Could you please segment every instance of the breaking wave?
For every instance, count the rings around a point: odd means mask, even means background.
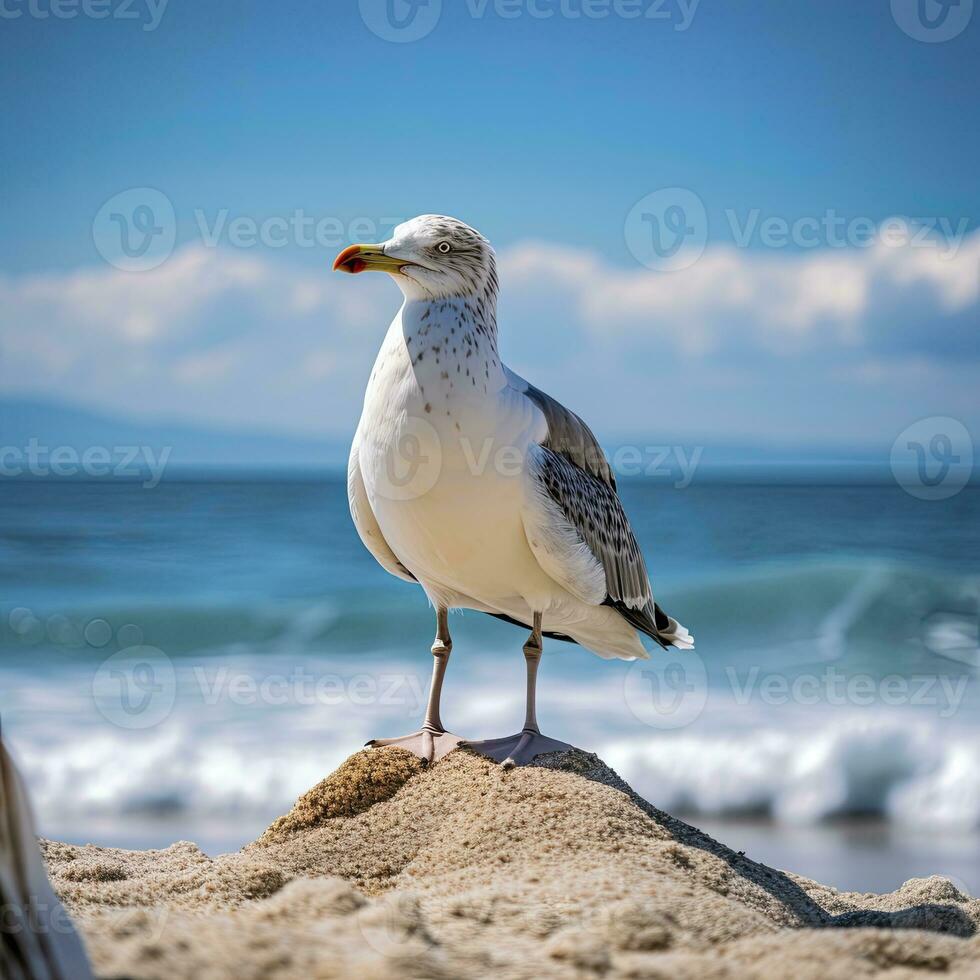
[[[908,825],[970,830],[980,828],[980,746],[968,730],[959,730],[955,735],[929,723],[913,724],[894,716],[874,718],[826,719],[826,724],[817,730],[779,730],[762,726],[752,733],[678,736],[653,744],[610,743],[604,750],[604,757],[642,795],[668,811],[710,816],[764,816],[790,824],[811,824],[835,818],[872,816]]]

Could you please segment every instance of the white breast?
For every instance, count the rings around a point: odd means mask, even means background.
[[[508,385],[492,337],[475,325],[458,302],[406,304],[392,323],[372,372],[358,434],[362,473],[372,508],[389,547],[434,596],[455,593],[492,606],[541,587],[546,578],[528,547],[521,519],[523,466],[532,428],[538,421],[531,405]]]

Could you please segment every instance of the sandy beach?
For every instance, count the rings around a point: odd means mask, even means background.
[[[179,842],[164,850],[134,851],[42,841],[52,882],[79,926],[98,976],[135,978],[384,977],[658,977],[685,978],[921,976],[926,971],[964,979],[980,975],[980,903],[943,878],[914,879],[889,895],[846,893],[757,863],[643,801],[596,756],[577,751],[538,759],[534,765],[508,772],[480,757],[458,750],[428,771],[404,750],[361,751],[298,800],[294,808],[238,853],[210,858],[192,843]]]

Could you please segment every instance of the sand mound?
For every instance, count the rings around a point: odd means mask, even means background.
[[[103,977],[173,978],[344,977],[562,977],[709,978],[919,976],[924,969],[963,978],[980,976],[980,905],[942,878],[912,880],[889,896],[844,893],[755,863],[644,802],[595,756],[571,751],[510,772],[465,751],[455,751],[429,771],[401,749],[358,752],[241,853],[210,859],[192,844],[178,843],[163,851],[135,852],[48,843],[44,846],[54,886],[78,920],[97,971]]]

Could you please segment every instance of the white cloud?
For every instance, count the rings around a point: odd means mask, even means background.
[[[242,350],[231,346],[227,346],[189,355],[178,360],[174,365],[173,374],[178,381],[188,384],[197,384],[203,382],[213,382],[229,375],[233,367],[243,354]]]
[[[505,358],[588,416],[601,430],[663,426],[753,432],[840,429],[826,411],[816,416],[812,402],[830,389],[859,432],[863,408],[881,432],[914,414],[970,403],[964,388],[980,357],[980,233],[973,233],[946,259],[940,249],[910,246],[800,252],[751,251],[712,245],[692,268],[668,274],[614,265],[592,252],[545,242],[527,242],[501,252],[501,334]],[[347,432],[356,420],[369,367],[400,297],[393,285],[375,277],[344,277],[287,265],[279,256],[186,245],[161,267],[139,275],[105,268],[0,278],[0,368],[3,393],[57,398],[117,412],[320,432]],[[688,396],[680,413],[673,399],[682,391]]]
[[[193,246],[177,252],[169,261],[150,273],[135,274],[107,268],[81,270],[66,275],[48,274],[29,276],[21,280],[0,279],[0,299],[8,310],[5,320],[12,314],[29,313],[38,321],[24,327],[73,330],[76,334],[103,335],[131,344],[149,344],[165,335],[181,330],[188,317],[216,298],[233,291],[254,292],[268,279],[269,272],[264,263],[255,258],[224,254]]]
[[[922,306],[933,316],[955,314],[977,306],[980,287],[980,233],[974,233],[950,256],[936,244],[893,246],[880,242],[871,248],[797,253],[747,251],[728,246],[710,247],[696,264],[677,272],[652,272],[641,267],[615,268],[590,253],[542,243],[530,243],[515,247],[502,256],[503,282],[517,284],[524,292],[561,289],[570,295],[584,325],[595,335],[654,338],[688,355],[702,355],[732,346],[788,354],[816,347],[874,345],[874,329],[879,316],[891,314],[896,296],[914,294],[906,315],[916,323],[903,323],[899,315],[893,324],[893,334],[909,326],[919,333]]]
[[[318,422],[301,412],[302,397],[312,406],[319,400],[309,387],[326,376],[327,354],[331,349],[334,367],[362,361],[367,365],[396,304],[390,289],[372,289],[323,273],[298,269],[260,255],[188,245],[160,267],[144,273],[132,273],[104,267],[21,277],[0,277],[0,377],[3,393],[57,398],[127,414],[154,414],[189,418],[206,424],[216,422],[316,430]]]

